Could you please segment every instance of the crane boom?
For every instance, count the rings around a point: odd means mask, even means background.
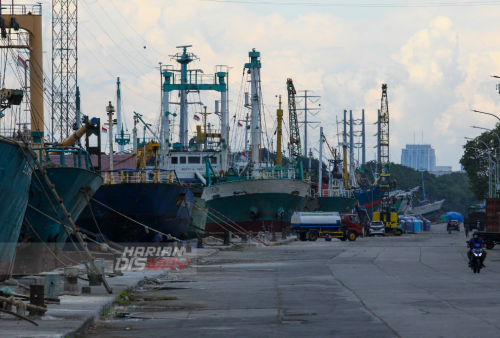
[[[383,83],[382,88],[381,108],[380,119],[380,136],[379,134],[380,141],[380,158],[382,169],[381,173],[385,170],[387,171],[390,169],[389,166],[390,161],[389,156],[389,113],[387,91],[388,85]]]
[[[292,79],[288,77],[287,81],[288,103],[289,116],[290,138],[290,148],[292,160],[292,164],[295,164],[298,158],[302,156],[301,147],[298,118],[296,106],[295,96],[296,92]]]

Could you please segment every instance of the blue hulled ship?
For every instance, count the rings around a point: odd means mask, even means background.
[[[17,242],[21,229],[22,222],[28,201],[32,172],[30,165],[23,154],[23,146],[15,141],[0,137],[0,282],[8,279],[12,274]]]
[[[172,175],[166,171],[157,169],[130,170],[118,170],[106,172],[108,178],[106,182],[95,194],[89,206],[85,208],[77,222],[77,225],[96,234],[104,236],[104,238],[117,243],[142,243],[167,241],[167,238],[156,231],[179,238],[185,235],[191,222],[194,194],[187,188],[169,179]],[[143,225],[150,227],[154,230],[148,230]]]
[[[361,188],[354,190],[354,195],[355,199],[359,201],[359,205],[366,208],[366,210],[371,219],[372,213],[378,210],[381,200],[381,198],[379,186],[376,183],[375,185],[371,185],[367,187]]]
[[[31,179],[31,186],[28,204],[25,215],[26,219],[20,238],[20,245],[17,253],[14,274],[32,274],[50,270],[57,267],[55,260],[48,250],[60,254],[68,237],[71,227],[61,211],[50,190],[37,168]],[[70,147],[34,149],[39,152],[39,157],[50,181],[73,219],[76,220],[103,181],[102,177],[94,171],[87,152],[82,149]],[[63,220],[64,227],[58,222],[59,217]],[[41,239],[47,246],[40,242]]]

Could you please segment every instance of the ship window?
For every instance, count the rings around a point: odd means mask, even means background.
[[[189,156],[188,159],[188,163],[191,164],[200,164],[200,157],[198,156]]]
[[[179,163],[182,164],[186,164],[186,157],[182,156],[183,157],[179,157],[180,161]]]
[[[178,164],[178,157],[172,157],[171,159],[171,163],[174,164]]]
[[[217,164],[217,157],[211,157],[210,160],[211,160],[211,164]]]

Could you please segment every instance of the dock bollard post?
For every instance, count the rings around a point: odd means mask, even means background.
[[[199,238],[198,236],[197,246],[199,247],[203,247],[203,240],[201,236]]]
[[[59,282],[59,275],[57,274],[47,274],[45,277],[45,281],[46,289],[45,291],[48,298],[58,299],[59,294],[59,290],[58,286]]]
[[[223,244],[225,245],[229,245],[229,238],[230,234],[229,231],[225,230],[224,233],[224,239],[223,237],[224,241]]]
[[[253,243],[253,231],[249,231],[249,240],[248,238],[249,243]]]
[[[281,238],[282,240],[286,240],[287,239],[286,232],[286,228],[283,228],[282,230],[282,234]]]
[[[272,231],[271,236],[271,240],[272,242],[276,242],[277,241],[276,238],[276,232],[274,231]]]
[[[30,304],[33,305],[40,307],[45,307],[44,298],[45,297],[44,292],[44,285],[30,285]],[[32,309],[30,309],[30,315],[42,315],[45,313],[43,312],[37,311]]]
[[[241,243],[247,243],[248,241],[248,235],[245,233],[244,232],[241,236]]]
[[[114,253],[113,258],[113,273],[116,274],[122,274],[121,269],[118,268],[118,265],[121,260],[122,256],[122,254],[120,253]]]
[[[265,242],[269,242],[270,240],[270,233],[269,231],[265,231]]]
[[[68,267],[64,269],[64,291],[67,292],[78,292],[78,268]]]
[[[192,246],[190,242],[189,241],[186,245],[186,253],[191,253],[192,251]]]

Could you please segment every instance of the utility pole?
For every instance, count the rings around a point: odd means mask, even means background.
[[[377,123],[378,127],[377,140],[377,167],[381,168],[381,146],[380,142],[381,126],[381,112],[379,108],[378,113],[378,118]],[[382,172],[380,168],[380,173]]]
[[[317,123],[321,123],[319,122],[308,121],[307,119],[308,111],[315,110],[319,110],[322,108],[308,108],[308,98],[319,98],[322,96],[314,96],[308,95],[308,92],[314,92],[311,90],[304,90],[304,96],[296,96],[296,98],[304,98],[304,108],[298,109],[296,110],[304,110],[304,121],[298,122],[300,123],[304,123],[304,157],[307,157],[307,138],[308,124]]]
[[[364,109],[362,109],[362,164],[365,165],[366,163],[366,159],[365,154],[366,150],[365,135],[365,118]]]
[[[323,127],[320,127],[320,143],[319,148],[320,146],[319,153],[319,163],[318,182],[318,188],[319,196],[322,197],[322,168],[323,148],[323,137],[324,139],[323,132]]]
[[[353,123],[353,119],[352,110],[350,110],[350,124],[349,122],[350,128],[350,139],[349,137],[350,142],[349,146],[350,154],[350,159],[349,157],[350,162],[350,166],[351,178],[354,178],[354,136]]]
[[[276,163],[277,167],[282,165],[282,156],[281,152],[282,144],[282,127],[283,115],[283,111],[281,108],[281,94],[279,97],[279,107],[277,111],[277,146],[276,159]]]

